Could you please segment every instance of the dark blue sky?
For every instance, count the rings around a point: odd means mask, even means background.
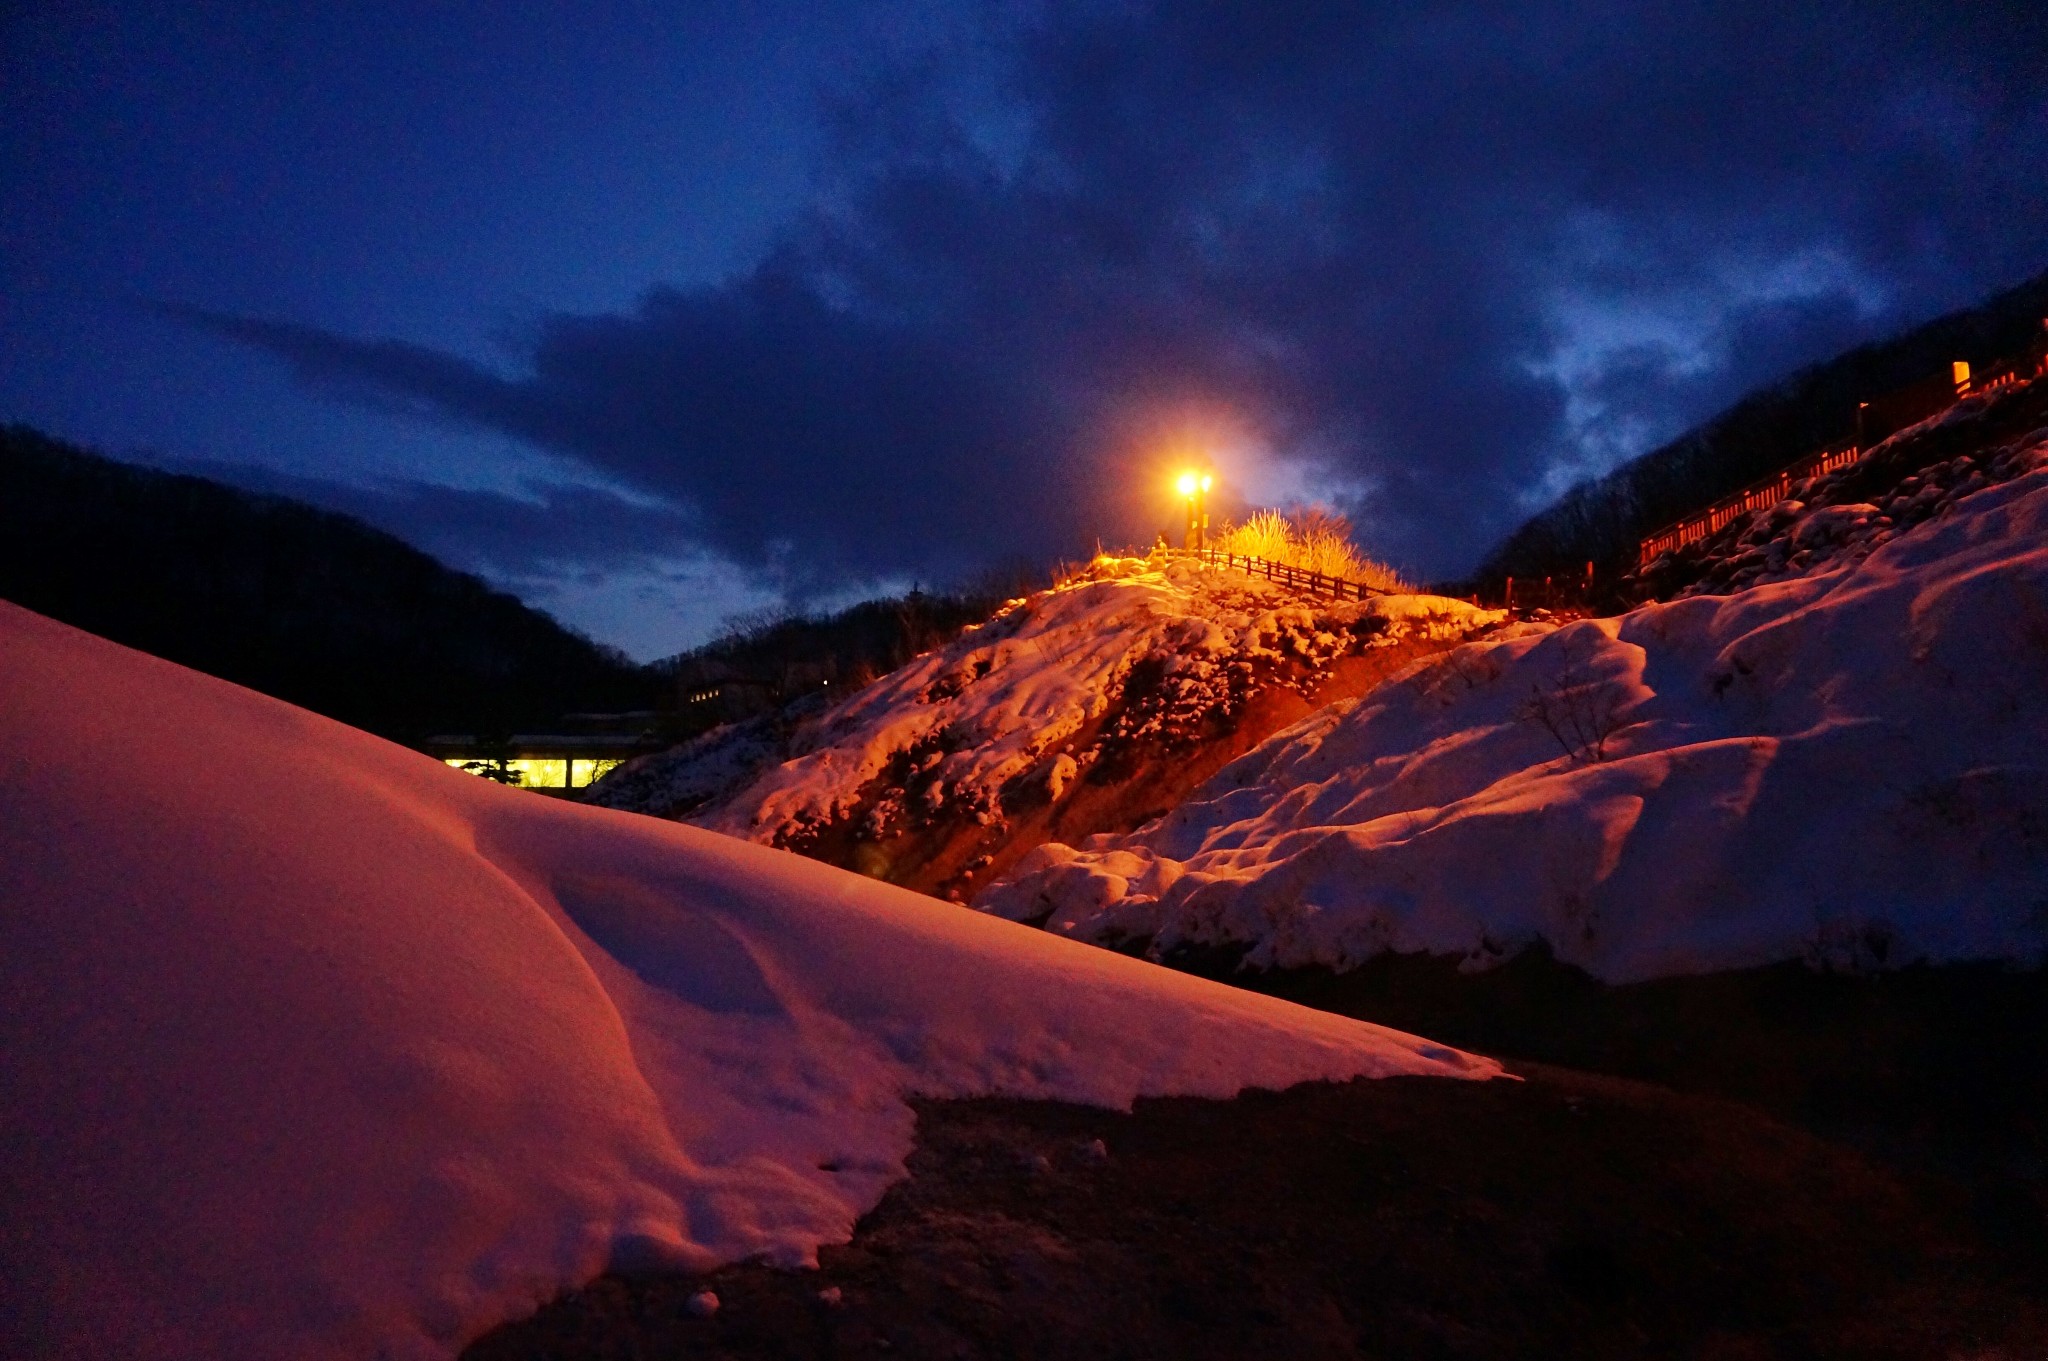
[[[1162,475],[1185,450],[1205,450],[1246,503],[1326,499],[1350,509],[1369,547],[1418,573],[1452,573],[1569,480],[1651,446],[1783,370],[1958,305],[2048,266],[2048,6],[1829,4],[1262,4],[357,5],[341,7],[51,4],[7,9],[0,28],[0,414],[116,453],[280,490],[361,514],[641,657],[677,650],[737,610],[955,578],[1010,557],[1079,556],[1101,540],[1145,541],[1172,517]]]

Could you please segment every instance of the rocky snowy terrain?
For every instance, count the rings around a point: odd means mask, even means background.
[[[975,900],[981,911],[1163,959],[1191,950],[1239,952],[1249,966],[1351,968],[1384,952],[1450,954],[1481,970],[1541,940],[1561,959],[1611,983],[1796,960],[1852,969],[1976,958],[2036,965],[2048,947],[2048,479],[2039,432],[2016,431],[1994,452],[1947,460],[1879,505],[1829,504],[1858,488],[1858,468],[1751,530],[1795,551],[1744,549],[1733,577],[1758,583],[1780,560],[1786,579],[1552,628],[1519,625],[1424,662],[1365,698],[1313,715],[1223,770],[1191,800],[1135,833],[1039,847]],[[2025,408],[1960,407],[1921,439],[1989,420],[2025,424]]]
[[[837,703],[721,728],[671,751],[640,759],[608,776],[590,795],[600,805],[673,817],[752,841],[852,859],[861,846],[949,828],[988,829],[992,846],[1012,819],[1059,805],[1083,782],[1128,776],[1131,752],[1192,751],[1230,729],[1256,699],[1273,691],[1310,694],[1346,660],[1419,646],[1438,647],[1500,622],[1503,615],[1437,596],[1394,596],[1353,603],[1311,599],[1246,575],[1178,561],[1101,558],[1068,584],[1011,603],[989,621]]]
[[[1637,593],[1655,599],[1730,592],[1810,574],[1856,561],[1914,526],[1949,514],[1961,497],[2025,474],[2048,461],[2048,383],[2035,382],[2011,393],[1976,394],[1926,421],[1895,434],[1846,467],[1792,485],[1788,499],[1727,526],[1718,533],[1649,561],[1626,585]]]
[[[390,1358],[450,1356],[469,1339],[610,1267],[702,1269],[751,1257],[792,1266],[845,1239],[905,1169],[917,1097],[1012,1096],[1127,1107],[1141,1095],[1210,1095],[1367,1074],[1488,1078],[1498,1066],[1425,1041],[1160,970],[728,837],[506,790],[331,721],[0,604],[0,902],[0,1150],[0,1355],[72,1358]]]

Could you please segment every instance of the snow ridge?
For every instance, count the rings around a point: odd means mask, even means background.
[[[1139,1095],[1229,1096],[1247,1087],[1398,1073],[1487,1078],[1498,1066],[1428,1042],[1180,976],[725,836],[503,789],[343,726],[0,603],[0,1054],[8,1095],[0,1105],[0,1354],[77,1358],[446,1358],[478,1334],[613,1265],[701,1268],[756,1255],[793,1266],[841,1240],[902,1172],[915,1121],[906,1096],[1014,1095],[1126,1107]]]

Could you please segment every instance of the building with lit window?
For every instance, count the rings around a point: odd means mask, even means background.
[[[564,797],[575,794],[627,759],[668,745],[661,726],[670,716],[653,710],[617,714],[566,714],[555,732],[494,736],[486,734],[441,734],[427,740],[422,749],[448,764],[510,785]]]

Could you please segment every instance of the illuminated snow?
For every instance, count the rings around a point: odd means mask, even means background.
[[[798,843],[806,833],[853,816],[891,764],[910,758],[930,763],[929,797],[991,820],[999,819],[1006,786],[1027,777],[1063,791],[1076,772],[1038,768],[1055,749],[1116,706],[1132,668],[1148,658],[1159,658],[1192,707],[1220,703],[1253,667],[1288,662],[1323,667],[1353,645],[1347,628],[1360,620],[1383,619],[1393,626],[1381,637],[1461,637],[1504,616],[1429,594],[1379,597],[1365,602],[1318,600],[1239,572],[1176,561],[1101,558],[1078,580],[1012,603],[995,617],[844,699],[811,712],[784,734],[765,721],[719,729],[670,752],[633,762],[595,789],[593,802],[661,815],[686,814],[693,824],[768,844]]]
[[[914,1129],[907,1095],[1004,1094],[1124,1106],[1144,1094],[1231,1095],[1246,1087],[1386,1073],[1489,1077],[1497,1067],[1417,1039],[1204,983],[724,836],[500,788],[359,732],[0,604],[0,1064],[7,1098],[0,1105],[0,1354],[100,1358],[433,1358],[612,1264],[705,1267],[758,1254],[791,1265],[840,1240],[902,1172]]]
[[[1385,951],[1452,953],[1481,968],[1540,940],[1601,979],[1618,982],[1805,958],[1825,967],[1881,968],[1921,960],[2040,961],[2048,940],[2048,470],[1964,497],[1951,511],[1830,570],[1722,597],[1702,596],[1556,629],[1513,629],[1425,662],[1366,697],[1315,714],[1224,769],[1190,801],[1134,834],[1038,848],[975,900],[982,910],[1097,943],[1240,948],[1253,966],[1354,966]]]

